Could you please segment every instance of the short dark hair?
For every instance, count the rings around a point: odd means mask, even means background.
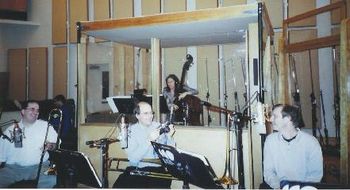
[[[24,101],[21,106],[22,106],[22,109],[27,109],[29,104],[31,103],[35,103],[39,105],[40,106],[38,101],[36,100],[26,100],[28,101]]]
[[[304,124],[300,109],[298,107],[286,104],[282,105],[281,103],[281,105],[277,106],[279,105],[274,106],[275,108],[278,107],[282,106],[282,108],[281,113],[283,118],[289,116],[291,119],[292,124],[293,122],[294,127],[299,128],[305,127],[304,126]]]
[[[55,96],[53,100],[55,101],[59,101],[63,103],[64,105],[66,103],[66,99],[64,95],[60,94],[60,95]]]

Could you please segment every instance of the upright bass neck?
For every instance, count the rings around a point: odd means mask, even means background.
[[[186,57],[186,61],[183,66],[182,71],[180,84],[181,86],[181,88],[183,88],[187,72],[189,69],[189,68],[193,63],[193,57],[189,54],[187,54]]]

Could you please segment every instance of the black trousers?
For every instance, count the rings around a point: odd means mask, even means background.
[[[113,186],[113,188],[153,188],[170,189],[171,184],[171,180],[170,179],[166,179],[151,177],[146,176],[130,175],[130,171],[134,170],[137,168],[135,167],[127,167],[125,171],[118,177]],[[146,168],[141,168],[138,170],[150,172],[165,173],[165,172],[164,168],[160,167],[144,167]]]

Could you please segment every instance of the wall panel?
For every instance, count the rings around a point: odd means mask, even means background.
[[[160,12],[160,0],[142,0],[142,15],[150,15],[159,14]]]
[[[125,83],[125,91],[126,95],[134,94],[133,93],[134,88],[135,90],[135,83],[134,78],[135,74],[134,69],[134,48],[130,46],[124,46],[124,53],[125,53],[123,61],[124,65],[124,69],[125,77],[124,81]]]
[[[114,0],[114,14],[113,18],[121,18],[132,17],[134,15],[133,12],[133,0]]]
[[[224,7],[229,6],[239,5],[246,4],[247,2],[247,0],[223,0],[223,5]]]
[[[172,12],[185,11],[186,9],[186,0],[175,0],[177,1],[171,0],[164,0],[164,10],[162,11],[167,12]]]
[[[94,0],[94,20],[99,20],[108,19],[109,17],[109,0]]]
[[[26,98],[26,74],[27,50],[25,49],[9,49],[8,52],[8,57],[9,79],[9,99],[16,99],[20,101],[24,101]]]
[[[47,48],[43,47],[39,47],[37,48],[30,48],[29,51],[29,60],[28,64],[29,70],[29,99],[42,100],[47,99],[48,83],[47,84],[48,78],[48,59]]]
[[[67,48],[65,47],[56,47],[54,48],[53,49],[53,96],[55,96],[61,94],[65,96],[67,96]]]
[[[87,9],[88,9],[87,4],[87,0],[72,0],[74,1],[69,1],[70,3],[70,20],[69,18],[70,26],[70,42],[75,43],[77,42],[77,37],[76,22],[80,21],[84,21],[88,20],[87,14],[88,16]]]
[[[218,5],[217,0],[196,0],[196,8],[197,10],[201,9],[212,8],[218,7]]]
[[[283,0],[264,0],[264,2],[266,6],[269,16],[271,23],[274,29],[275,28],[280,28],[282,27],[283,19]]]
[[[299,14],[309,11],[310,11],[316,8],[316,4],[315,0],[289,0],[288,3],[288,17],[292,17]],[[310,18],[290,24],[290,26],[315,26],[316,24],[316,17],[310,17]]]
[[[55,44],[59,44],[66,43],[66,21],[67,17],[66,10],[66,0],[56,0],[52,1],[52,43]]]

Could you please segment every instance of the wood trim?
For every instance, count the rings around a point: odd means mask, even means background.
[[[333,46],[335,45],[339,45],[340,43],[340,35],[333,35],[331,36],[319,38],[314,39],[302,42],[294,43],[285,45],[285,52],[287,53],[298,52],[307,50],[311,49],[315,49]]]
[[[256,9],[256,5],[255,4],[251,5],[240,5],[229,7],[215,8],[211,9],[199,10],[189,12],[185,11],[184,12],[168,13],[158,14],[156,15],[126,18],[110,20],[103,20],[91,22],[92,21],[81,21],[82,31],[99,30],[105,30],[113,28],[139,27],[148,25],[171,24],[195,21],[202,20],[213,20],[220,19],[243,16],[247,14],[251,14],[252,10]]]
[[[287,52],[296,52],[303,51],[309,49],[315,49],[332,46],[333,45],[338,45],[339,43],[340,37],[339,35],[335,35],[326,37],[318,38],[298,43],[289,44],[288,35],[288,25],[293,22],[299,21],[319,14],[325,12],[334,10],[339,8],[341,12],[341,20],[345,18],[344,11],[346,5],[345,1],[341,1],[322,7],[306,12],[284,20],[283,23],[283,35],[285,46],[286,53]]]
[[[339,88],[340,92],[340,135],[340,182],[344,185],[348,185],[350,181],[350,173],[349,164],[350,160],[349,155],[349,149],[350,145],[349,136],[349,132],[350,128],[349,127],[350,109],[349,107],[350,101],[349,96],[350,98],[349,87],[348,87],[350,72],[350,61],[349,57],[350,53],[350,46],[349,42],[350,36],[350,19],[346,19],[341,22],[341,33],[340,56],[340,84]]]
[[[283,23],[289,24],[290,23],[305,19],[306,18],[310,18],[308,17],[314,16],[321,13],[329,11],[346,6],[345,2],[344,1],[340,1],[340,2],[335,3],[322,7],[306,12],[289,18],[284,20]]]

